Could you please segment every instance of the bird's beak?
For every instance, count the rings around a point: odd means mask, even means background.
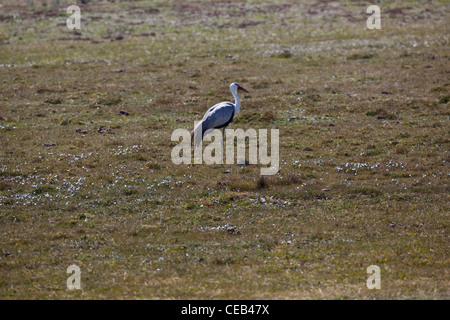
[[[248,93],[250,92],[248,91],[244,88],[239,85],[238,88],[238,90],[241,90]]]

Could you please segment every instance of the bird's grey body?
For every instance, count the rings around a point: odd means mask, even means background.
[[[230,102],[221,102],[210,108],[205,114],[202,120],[202,137],[207,130],[212,128],[217,129],[223,128],[229,125],[232,121],[234,117],[235,113],[235,105]]]
[[[230,86],[230,90],[235,99],[235,103],[229,102],[221,102],[217,104],[212,107],[207,111],[202,119],[197,125],[194,129],[191,134],[195,139],[195,144],[198,145],[203,138],[206,131],[210,129],[218,129],[222,128],[224,130],[232,121],[235,115],[239,112],[240,108],[240,101],[237,95],[238,90],[249,92],[236,83],[232,83]]]

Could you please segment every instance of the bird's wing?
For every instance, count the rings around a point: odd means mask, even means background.
[[[235,109],[234,105],[230,102],[222,102],[217,104],[209,109],[205,114],[202,120],[202,131],[204,132],[209,129],[220,127],[230,122],[234,115]]]

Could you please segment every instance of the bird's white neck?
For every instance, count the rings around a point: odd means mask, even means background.
[[[237,114],[239,112],[240,108],[240,100],[237,94],[237,90],[235,91],[231,90],[231,92],[233,96],[235,99],[235,114]]]

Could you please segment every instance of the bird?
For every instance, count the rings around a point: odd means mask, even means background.
[[[240,110],[241,103],[237,93],[240,90],[249,93],[248,91],[237,83],[233,82],[230,86],[230,90],[235,100],[235,103],[229,102],[228,101],[219,103],[210,108],[204,115],[201,121],[199,122],[191,133],[191,139],[194,138],[195,140],[194,144],[197,145],[202,141],[204,135],[207,130],[212,129],[222,129],[222,146],[225,128],[231,123],[234,117]]]

